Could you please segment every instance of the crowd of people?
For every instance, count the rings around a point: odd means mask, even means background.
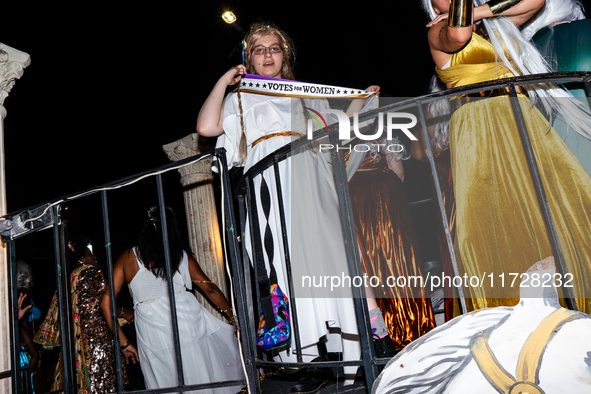
[[[449,121],[436,121],[428,130],[434,157],[428,157],[422,132],[406,151],[347,158],[351,199],[362,270],[371,277],[423,276],[422,258],[405,194],[403,159],[434,160],[460,274],[481,277],[487,273],[524,272],[534,263],[554,254],[515,121],[511,101],[516,100],[522,111],[568,272],[572,272],[576,307],[587,314],[591,311],[591,297],[585,296],[591,274],[591,193],[590,162],[591,116],[588,104],[572,97],[582,95],[580,85],[561,86],[547,83],[521,86],[515,99],[504,88],[431,103],[426,118],[448,117]],[[110,292],[87,241],[70,241],[70,261],[75,263],[69,279],[76,352],[75,359],[78,392],[109,393],[118,388],[114,351],[121,351],[124,363],[121,375],[127,383],[126,364],[139,362],[146,388],[172,387],[178,384],[168,279],[173,282],[185,385],[244,379],[231,304],[214,283],[210,281],[184,243],[172,209],[161,213],[157,207],[150,209],[136,244],[119,257],[112,272],[115,297],[127,282],[135,309],[116,308],[121,320],[134,324],[137,341],[133,344],[112,317]],[[288,270],[297,278],[307,275],[349,275],[330,152],[323,151],[317,144],[308,144],[279,163],[280,190],[271,167],[254,178],[254,210],[247,215],[260,228],[260,233],[245,232],[245,249],[252,264],[261,264],[297,311],[301,350],[292,342],[272,350],[269,355],[278,362],[327,361],[332,353],[347,361],[360,360],[361,348],[351,288],[332,296],[303,295],[289,286]],[[421,0],[428,17],[428,43],[436,70],[431,90],[441,90],[510,77],[561,71],[591,71],[591,51],[586,44],[591,35],[591,26],[579,1],[565,0]],[[205,137],[218,137],[217,147],[225,147],[229,165],[247,171],[268,155],[304,135],[315,114],[325,114],[329,124],[336,121],[327,96],[306,94],[290,68],[296,48],[287,34],[272,24],[253,24],[243,42],[243,63],[232,67],[219,78],[199,112],[196,131]],[[428,291],[390,287],[379,295],[365,287],[374,346],[379,357],[391,357],[436,325]],[[26,295],[32,285],[23,279],[19,322],[24,365],[38,366],[41,348],[49,349],[60,345],[57,294],[35,336],[26,320],[31,311]],[[514,305],[519,297],[503,287],[471,288],[466,299],[468,310]],[[374,85],[338,97],[349,99],[347,116],[375,107],[381,88]],[[291,393],[317,392],[330,378],[317,368],[304,374]],[[444,225],[439,226],[439,236],[443,274],[454,276]],[[228,320],[229,324],[211,315],[188,290],[199,288]],[[445,321],[461,312],[452,287],[445,289]],[[167,218],[172,278],[167,276],[160,216]],[[63,388],[62,364],[58,359],[50,390]],[[279,82],[291,87],[278,94],[263,87]],[[357,367],[344,368],[345,384],[354,381]],[[113,324],[117,324],[121,350],[114,349]],[[242,387],[223,387],[210,392],[236,393]],[[280,210],[284,209],[287,233],[284,237]],[[32,384],[43,392],[43,383]],[[19,269],[26,278],[26,264]]]

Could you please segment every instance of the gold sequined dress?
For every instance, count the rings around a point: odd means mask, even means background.
[[[531,265],[553,254],[517,127],[513,115],[510,98],[502,96],[470,101],[459,108],[452,116],[449,129],[450,147],[456,209],[455,248],[462,274],[484,278],[486,283],[483,287],[469,286],[474,309],[507,305],[518,303],[518,285],[511,286],[512,274],[523,274]],[[526,96],[520,95],[518,100],[523,113],[568,271],[572,274],[572,283],[579,310],[591,313],[590,298],[586,298],[591,287],[591,179],[562,140],[548,124],[547,120]],[[493,45],[474,33],[471,40],[463,49],[452,56],[450,67],[437,72],[442,81],[456,87],[469,84],[513,76],[496,57]]]
[[[100,301],[105,290],[106,283],[101,271],[92,266],[82,265],[74,270],[70,277],[73,326],[74,336],[77,389],[78,394],[95,393],[109,393],[117,390],[117,381],[115,369],[115,361],[113,337],[104,320],[100,308]],[[50,309],[35,339],[36,342],[47,348],[59,346],[59,323],[57,303],[57,296],[54,296]],[[61,353],[54,375],[54,381],[50,391],[62,389],[64,385]],[[126,380],[125,369],[123,375]]]

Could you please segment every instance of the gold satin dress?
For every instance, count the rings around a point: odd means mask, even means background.
[[[532,180],[508,95],[467,102],[452,115],[449,130],[450,147],[456,209],[455,249],[461,274],[486,279],[483,287],[468,286],[474,309],[517,304],[519,297],[519,278],[510,286],[514,278],[511,273],[522,275],[533,264],[553,254],[552,249]],[[591,179],[554,129],[548,127],[548,121],[525,96],[520,95],[519,100],[568,271],[572,276],[572,284],[579,310],[590,314],[591,248]],[[463,49],[452,56],[449,68],[437,72],[442,81],[455,87],[513,76],[495,56],[493,45],[474,33],[471,40]]]

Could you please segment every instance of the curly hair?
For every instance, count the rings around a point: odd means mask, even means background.
[[[281,78],[286,79],[295,79],[290,65],[295,61],[295,48],[291,39],[288,35],[276,26],[268,23],[255,23],[250,26],[249,32],[244,39],[245,46],[246,45],[244,53],[246,70],[250,74],[254,74],[255,72],[254,66],[251,61],[251,57],[255,42],[262,37],[269,35],[271,35],[277,38],[284,52],[283,62],[281,72]]]

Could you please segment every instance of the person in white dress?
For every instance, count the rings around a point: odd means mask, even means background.
[[[298,279],[303,275],[336,276],[349,275],[330,155],[317,149],[308,149],[278,163],[292,273],[294,278],[294,296],[289,291],[277,188],[273,168],[269,168],[253,179],[256,198],[256,208],[265,251],[263,256],[269,275],[271,263],[275,269],[279,287],[291,299],[295,300],[304,363],[323,357],[324,347],[329,352],[342,353],[343,360],[359,360],[361,352],[351,289],[343,287],[328,295],[319,296],[311,290],[299,287]],[[306,129],[305,111],[330,109],[327,99],[311,99],[287,94],[257,93],[248,88],[252,83],[295,83],[290,63],[294,47],[284,32],[274,26],[254,24],[244,40],[246,65],[241,64],[230,69],[219,79],[200,110],[197,121],[197,132],[204,137],[218,137],[217,146],[226,148],[228,166],[243,166],[244,173],[269,154],[300,137]],[[297,360],[295,340],[290,346],[274,352],[275,361],[293,362]],[[320,380],[294,386],[292,393],[315,392],[326,382]],[[347,112],[348,116],[360,111],[366,99],[353,100]],[[244,240],[251,262],[255,261],[251,248],[250,232],[246,231]],[[233,92],[224,97],[227,87],[242,82],[242,92]],[[345,367],[346,383],[352,382],[356,367]],[[366,89],[367,96],[377,96],[380,89],[377,85]],[[267,193],[271,204],[266,215],[262,198]],[[370,295],[368,304],[370,311],[378,307]],[[266,231],[272,235],[272,243],[265,235]]]
[[[120,328],[119,335],[122,351],[128,362],[139,360],[146,387],[150,389],[178,386],[178,382],[171,313],[166,274],[159,208],[153,207],[148,212],[148,218],[139,236],[135,247],[122,253],[115,264],[113,275],[115,294],[119,293],[123,284],[127,282],[134,303],[137,349],[129,342]],[[171,266],[180,346],[185,385],[240,380],[244,378],[234,326],[223,322],[206,310],[189,290],[194,282],[233,324],[234,320],[231,306],[222,292],[204,273],[182,240],[173,210],[166,208],[166,214]],[[109,291],[101,299],[101,307],[107,324],[112,327]],[[240,390],[240,385],[209,390],[199,390],[194,393],[233,394]]]

